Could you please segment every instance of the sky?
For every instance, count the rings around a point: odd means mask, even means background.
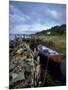
[[[15,1],[10,1],[9,4],[9,33],[12,34],[30,34],[35,33],[40,31],[45,30],[57,25],[61,25],[66,23],[66,5],[64,4],[54,4],[50,3],[52,4],[46,3],[35,3],[31,2]]]

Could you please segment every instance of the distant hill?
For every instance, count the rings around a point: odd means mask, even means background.
[[[41,32],[37,32],[35,35],[66,35],[66,24],[64,24],[60,26],[55,26],[50,29],[46,30],[42,30]]]

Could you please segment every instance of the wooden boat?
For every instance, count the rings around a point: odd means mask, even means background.
[[[47,47],[40,44],[40,45],[37,46],[37,48],[39,52],[39,54],[41,54],[46,57],[49,59],[47,60],[51,60],[55,62],[60,62],[62,59],[63,61],[64,55],[53,50]]]

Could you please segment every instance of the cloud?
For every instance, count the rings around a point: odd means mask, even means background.
[[[16,34],[14,33],[21,33],[19,34],[24,33],[22,34],[26,33],[24,34],[28,33],[29,34],[37,32],[43,30],[49,29],[51,26],[52,25],[46,26],[48,25],[43,25],[40,23],[35,23],[31,25],[23,24],[24,25],[20,24],[22,25],[16,25],[11,31],[10,29],[10,33],[14,34],[12,33]]]
[[[56,10],[52,10],[48,9],[47,12],[50,16],[53,16],[51,17],[56,19],[59,18],[60,15]]]
[[[59,5],[59,7],[52,4],[53,5],[49,4],[51,5],[47,4],[38,4],[34,3],[34,4],[32,3],[28,3],[30,4],[21,2],[15,2],[11,3],[10,1],[9,10],[9,18],[10,22],[9,20],[10,24],[9,25],[10,33],[15,33],[13,34],[18,33],[33,33],[38,31],[45,30],[53,26],[58,25],[64,24],[66,20],[65,17],[66,17],[64,5]]]
[[[10,16],[9,14],[10,24],[14,23],[12,24],[20,24],[25,22],[25,21],[30,19],[30,17],[22,12],[16,7],[12,5],[10,5]]]

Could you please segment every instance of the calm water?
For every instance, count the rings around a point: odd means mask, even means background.
[[[15,35],[13,34],[14,35],[9,34],[9,40],[14,40],[15,39]]]
[[[15,38],[15,34],[9,34],[9,40],[14,40]],[[25,36],[25,38],[30,38],[30,36]]]

